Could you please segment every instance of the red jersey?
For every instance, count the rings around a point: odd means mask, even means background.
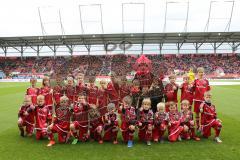
[[[82,94],[86,94],[86,90],[87,88],[85,84],[83,83],[79,83],[76,87],[76,93],[77,95]]]
[[[150,87],[153,81],[154,76],[153,75],[153,74],[149,72],[147,73],[143,73],[137,72],[135,75],[134,79],[135,79],[139,80],[141,88],[145,86]]]
[[[116,117],[118,117],[116,113],[111,113],[113,114],[107,113],[106,112],[104,119],[104,123],[105,127],[118,126],[118,118]],[[110,125],[109,123],[110,120]]]
[[[173,113],[169,112],[169,117],[168,121],[171,125],[170,127],[169,125],[169,130],[170,132],[177,129],[180,125],[182,120],[181,118],[181,114],[179,112],[175,112]]]
[[[200,109],[201,107],[203,111],[201,114],[201,118],[202,124],[208,124],[212,122],[213,120],[217,119],[217,115],[215,107],[216,106],[209,103],[204,102],[200,105]]]
[[[119,85],[115,83],[109,82],[107,88],[107,92],[109,96],[108,95],[109,99],[109,103],[114,103],[116,107],[117,106],[118,107],[120,97],[119,96]]]
[[[60,103],[60,99],[63,95],[63,88],[60,86],[58,85],[54,87],[53,90],[53,97],[56,104],[59,105]]]
[[[134,125],[136,122],[136,115],[135,108],[133,107],[129,107],[125,109],[123,108],[121,111],[121,119],[122,125]]]
[[[193,95],[194,95],[193,91],[193,87],[191,87],[188,83],[184,83],[182,84],[181,93],[181,101],[186,100],[188,100],[190,103],[191,105],[193,102]]]
[[[167,98],[167,102],[172,101],[176,102],[177,103],[178,102],[177,97],[178,88],[177,84],[173,83],[175,84],[168,83],[165,87],[165,94]],[[177,87],[176,88],[176,90],[173,89],[173,86]]]
[[[87,102],[90,104],[95,104],[96,105],[97,104],[98,96],[98,87],[96,86],[89,86],[91,87],[87,88]]]
[[[88,109],[90,108],[88,104],[85,105],[81,103],[77,103],[74,105],[73,112],[73,119],[76,121],[81,122],[79,123],[87,125],[88,121]]]
[[[193,112],[189,111],[188,110],[185,114],[185,112],[181,112],[181,118],[182,124],[184,124],[188,125],[190,121],[193,121]]]
[[[32,109],[33,108],[35,107],[32,105],[26,106],[22,105],[24,106],[21,106],[18,113],[18,117],[21,117],[22,120],[27,123],[31,125],[35,124],[34,123],[34,113],[33,112],[29,112],[28,111]],[[28,114],[27,116],[24,115],[25,112],[27,112],[29,113]]]
[[[26,91],[26,95],[27,95],[31,96],[32,104],[35,105],[37,104],[37,97],[39,94],[39,88],[37,88],[29,87]]]
[[[106,89],[100,88],[98,90],[98,97],[97,95],[98,99],[99,107],[102,107],[107,106],[108,102],[108,95]]]
[[[147,110],[144,110],[140,111],[139,116],[139,123],[142,123],[143,126],[150,124],[153,124],[153,113],[151,109]]]
[[[206,79],[198,79],[194,80],[193,86],[194,94],[194,100],[203,101],[204,99],[204,94],[205,92],[210,90],[209,81]]]
[[[43,95],[45,98],[45,105],[48,106],[52,106],[53,104],[53,95],[50,93],[51,89],[50,87],[46,86],[41,88],[40,89],[39,94]]]
[[[56,120],[55,120],[54,124],[57,124],[58,127],[62,129],[61,130],[67,131],[69,130],[70,122],[71,115],[70,108],[69,106],[63,106],[57,105],[55,109],[56,116]]]
[[[168,113],[166,112],[156,112],[154,118],[154,125],[157,126],[162,125],[160,124],[165,124],[166,126],[168,119]]]
[[[47,122],[49,118],[50,116],[51,118],[51,114],[49,110],[48,106],[44,105],[45,106],[36,106],[35,109],[35,116],[36,122],[35,126],[37,130],[43,130],[47,128]]]
[[[76,92],[76,87],[75,86],[67,85],[64,90],[66,95],[69,99],[70,103],[71,103],[75,102]]]
[[[126,85],[122,85],[120,86],[120,90],[119,93],[121,101],[125,96],[126,96],[130,94],[130,90],[128,86]]]

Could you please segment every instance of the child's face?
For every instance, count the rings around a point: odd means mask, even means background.
[[[81,103],[85,103],[85,97],[83,96],[79,96],[78,98],[78,102]]]
[[[211,103],[211,100],[212,96],[211,95],[208,95],[204,96],[205,101],[209,103]]]
[[[170,80],[170,83],[175,83],[176,78],[174,77],[172,77],[168,80]]]
[[[82,75],[80,75],[77,77],[78,83],[83,83],[84,81],[84,76]]]
[[[112,114],[115,112],[115,109],[113,108],[109,110],[109,113]]]
[[[100,81],[100,85],[102,88],[106,88],[106,82],[104,81]]]
[[[68,100],[64,99],[60,101],[60,105],[63,106],[67,106],[68,104]]]
[[[204,73],[204,71],[200,70],[199,72],[198,70],[198,75],[199,77],[203,77]]]
[[[49,86],[50,84],[49,80],[47,79],[45,79],[43,83],[45,86]]]
[[[163,113],[165,111],[165,107],[164,106],[160,106],[157,108],[158,112]]]
[[[183,110],[183,111],[187,111],[189,109],[189,105],[187,104],[182,104],[181,107]]]
[[[73,84],[74,84],[72,79],[68,79],[70,80],[67,80],[67,84],[71,86],[73,86]]]
[[[32,86],[36,86],[36,80],[34,79],[30,81],[30,82]]]
[[[150,105],[148,102],[143,102],[143,109],[145,110],[149,110],[151,106]]]
[[[189,77],[184,77],[183,79],[185,83],[188,83],[189,81]]]
[[[61,85],[61,80],[62,79],[58,78],[56,80],[57,85]]]
[[[169,107],[170,112],[175,112],[176,110],[176,104],[171,104]]]
[[[43,106],[45,102],[44,103],[44,98],[40,97],[42,98],[38,98],[37,100],[37,104],[40,106]]]
[[[143,93],[147,93],[148,89],[148,87],[143,87],[142,90]]]
[[[31,105],[32,103],[31,99],[32,98],[28,97],[24,99],[24,105],[27,106]]]

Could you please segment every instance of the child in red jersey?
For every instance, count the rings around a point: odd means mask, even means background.
[[[154,117],[154,121],[153,138],[154,142],[158,142],[160,140],[161,143],[165,142],[164,141],[163,136],[166,130],[168,123],[168,114],[169,113],[165,112],[165,103],[161,102],[157,104],[157,112],[153,115],[155,115]]]
[[[117,139],[118,129],[118,116],[116,112],[115,104],[113,103],[109,103],[107,107],[108,111],[103,118],[104,126],[104,135],[103,140],[106,141],[113,141],[113,144],[117,144],[118,143]]]
[[[56,117],[54,117],[53,122],[52,124],[48,126],[47,130],[50,142],[49,140],[49,142],[47,146],[50,147],[55,144],[53,133],[58,133],[58,141],[59,143],[63,143],[67,142],[67,136],[69,131],[71,114],[69,101],[68,97],[64,96],[63,95],[60,99],[60,104],[56,105],[55,108]]]
[[[181,115],[177,110],[177,106],[175,102],[174,101],[170,101],[172,102],[169,102],[169,112],[168,127],[168,131],[169,135],[168,138],[170,142],[174,142],[178,140],[181,141],[181,136],[180,136],[183,130],[183,126],[181,126]]]
[[[32,104],[31,98],[30,96],[26,96],[24,98],[24,102],[23,104],[20,108],[18,114],[18,125],[20,132],[20,134],[23,138],[24,136],[24,128],[25,126],[25,130],[27,134],[27,136],[32,136],[34,127],[34,114],[32,113],[28,113],[29,108],[30,109],[32,109],[35,107]]]
[[[106,90],[107,88],[107,82],[104,80],[100,80],[100,86],[98,90],[98,107],[101,108],[106,107],[108,103],[108,95]]]
[[[79,73],[76,78],[77,79],[76,92],[77,95],[82,94],[86,94],[86,85],[84,81],[84,74],[83,73]]]
[[[53,100],[53,91],[51,87],[50,86],[50,81],[49,77],[45,76],[42,81],[42,87],[40,89],[39,94],[44,96],[45,106],[47,106],[48,107],[51,114],[52,114]]]
[[[57,77],[56,80],[56,84],[53,88],[53,93],[54,103],[55,105],[59,105],[60,103],[60,99],[63,95],[63,88],[61,82],[62,84],[62,79],[59,77]]]
[[[88,111],[90,108],[89,104],[86,102],[86,98],[84,94],[82,94],[78,96],[78,100],[77,103],[74,104],[73,111],[73,121],[70,126],[72,133],[75,138],[72,143],[73,144],[77,144],[78,141],[82,141],[83,142],[87,141],[89,136],[88,133]]]
[[[135,79],[132,81],[132,85],[130,89],[130,93],[133,99],[132,105],[136,107],[138,107],[139,97],[141,93],[140,84],[139,80]]]
[[[103,142],[102,133],[103,135],[103,118],[100,114],[98,107],[94,105],[92,105],[90,110],[89,111],[89,120],[90,136],[92,139],[98,141],[99,144],[102,144]]]
[[[197,129],[198,131],[200,126],[199,119],[200,114],[199,111],[200,113],[199,107],[200,109],[200,105],[204,100],[204,93],[210,90],[209,82],[208,80],[204,78],[204,68],[200,67],[197,70],[198,79],[195,79],[193,83],[194,99],[194,111],[196,114],[196,118],[195,116]]]
[[[35,115],[35,122],[36,138],[38,140],[43,138],[47,136],[47,122],[51,121],[51,114],[48,106],[45,105],[45,100],[43,95],[39,95],[37,98],[37,104],[33,109],[29,109],[28,112],[29,113],[33,112]]]
[[[92,104],[97,105],[98,103],[98,88],[95,84],[95,77],[90,77],[89,80],[89,86],[87,88],[87,101],[90,105]]]
[[[201,128],[203,137],[208,138],[210,135],[211,137],[211,129],[212,127],[215,131],[215,136],[214,140],[218,143],[220,143],[222,142],[220,138],[219,137],[222,127],[222,122],[221,120],[217,118],[217,115],[215,105],[213,105],[211,100],[212,96],[212,94],[208,91],[204,93],[204,99],[205,101],[200,105],[201,119]]]
[[[37,103],[37,97],[39,93],[39,88],[36,87],[36,85],[37,79],[32,77],[30,80],[30,82],[31,86],[27,89],[26,94],[27,95],[31,96],[31,100],[33,105],[36,105]]]
[[[183,77],[183,81],[184,81],[182,85],[179,87],[181,90],[181,102],[184,100],[188,100],[189,102],[190,111],[192,109],[193,99],[193,94],[194,96],[193,90],[193,86],[194,85],[190,84],[190,80],[188,75],[186,73]]]
[[[123,141],[128,143],[128,147],[133,147],[133,139],[135,130],[136,122],[137,122],[136,118],[136,114],[135,109],[132,105],[132,98],[129,96],[127,96],[123,98],[123,103],[120,107],[121,122],[121,129],[122,133]]]
[[[172,74],[169,77],[170,84],[169,82],[165,87],[165,91],[166,101],[165,99],[166,105],[166,110],[168,113],[169,109],[169,102],[172,101],[176,103],[178,102],[177,96],[178,88],[178,84],[176,84],[176,76]]]
[[[122,103],[123,98],[130,94],[130,88],[128,84],[127,85],[127,80],[126,76],[122,76],[119,83],[119,88],[120,86],[119,91],[120,100]]]
[[[76,92],[76,87],[74,85],[74,81],[73,77],[69,76],[68,78],[67,76],[67,85],[64,87],[64,91],[66,95],[69,99],[70,104],[73,104],[75,102]]]
[[[188,100],[183,100],[181,103],[181,117],[182,115],[181,121],[182,119],[181,125],[182,125],[184,129],[181,136],[184,139],[193,139],[197,141],[201,140],[195,135],[195,125],[193,117],[193,114],[191,110],[190,109],[190,104]]]
[[[152,145],[151,144],[152,137],[153,121],[153,113],[151,109],[151,102],[150,98],[144,98],[142,102],[142,105],[140,109],[139,115],[139,119],[138,124],[139,130],[138,134],[140,142],[141,141],[146,141],[148,146]]]

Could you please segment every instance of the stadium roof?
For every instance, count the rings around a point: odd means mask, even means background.
[[[1,2],[0,9],[0,17],[1,21],[0,30],[0,56],[34,56],[38,55],[42,56],[57,55],[106,54],[109,50],[112,54],[125,52],[138,54],[143,52],[150,53],[193,53],[197,52],[212,53],[223,53],[240,52],[239,42],[240,22],[239,24],[240,10],[240,0],[162,0],[79,0],[52,0],[48,1],[30,0],[10,0]]]

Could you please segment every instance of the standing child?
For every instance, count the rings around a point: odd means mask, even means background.
[[[56,105],[55,109],[56,117],[54,117],[53,122],[52,124],[48,126],[47,130],[50,142],[49,140],[49,142],[47,146],[50,147],[55,144],[53,133],[58,133],[58,139],[59,143],[66,143],[67,141],[67,136],[69,132],[70,128],[70,122],[71,114],[69,101],[68,97],[64,96],[63,95],[60,99],[60,104]]]
[[[106,141],[113,141],[113,144],[117,144],[118,143],[117,139],[118,129],[118,120],[115,105],[114,103],[109,103],[107,107],[108,111],[108,113],[106,113],[103,119],[104,119],[104,135],[103,139]]]
[[[188,100],[183,100],[181,103],[181,113],[182,118],[181,118],[182,120],[181,125],[182,125],[184,129],[182,133],[181,137],[185,139],[191,139],[191,138],[197,141],[201,140],[195,135],[195,125],[193,117],[193,114],[190,108],[190,104]]]
[[[168,138],[170,142],[174,142],[178,140],[181,141],[181,136],[180,136],[183,130],[183,127],[181,125],[181,114],[177,111],[177,107],[175,102],[171,101],[170,103],[169,101],[169,112],[168,129],[169,134]]]
[[[31,98],[32,104],[35,105],[37,104],[37,97],[39,93],[39,88],[36,87],[36,85],[37,79],[33,77],[30,79],[30,82],[31,86],[27,89],[26,94],[27,96],[28,94]]]
[[[176,103],[178,103],[177,95],[178,89],[178,85],[176,83],[176,76],[173,74],[172,73],[169,77],[170,84],[169,82],[165,87],[165,91],[166,101],[165,99],[166,105],[166,110],[168,113],[169,109],[169,102],[172,101]]]
[[[67,84],[64,88],[64,91],[66,95],[69,99],[69,103],[72,104],[75,102],[76,94],[76,88],[74,84],[74,80],[73,77],[69,76],[68,78],[67,76]]]
[[[204,78],[204,68],[200,67],[197,69],[197,73],[198,79],[195,79],[193,84],[194,98],[194,112],[196,113],[195,117],[196,121],[197,130],[199,130],[200,124],[199,122],[200,110],[199,111],[200,105],[203,101],[204,103],[204,93],[210,90],[209,82],[208,80]]]
[[[70,128],[72,132],[72,133],[75,138],[72,143],[73,144],[77,144],[78,141],[80,141],[84,142],[88,140],[88,111],[90,107],[86,101],[86,98],[84,94],[78,96],[78,100],[77,103],[74,104],[73,111],[73,121],[71,125],[70,124]]]
[[[213,105],[211,101],[212,95],[210,92],[205,92],[204,95],[204,99],[205,101],[200,105],[201,119],[201,128],[203,136],[203,137],[208,138],[210,135],[211,137],[211,129],[212,127],[215,131],[215,136],[214,140],[218,143],[220,143],[222,142],[220,138],[219,137],[221,131],[222,125],[222,121],[216,117],[218,116],[217,115],[215,105]]]
[[[89,86],[87,88],[87,101],[91,106],[91,104],[96,105],[98,104],[98,88],[95,84],[95,79],[97,78],[93,77],[90,77],[89,80]]]
[[[20,108],[18,114],[18,126],[20,131],[20,135],[23,137],[24,137],[24,133],[26,130],[27,136],[31,136],[33,132],[34,126],[34,114],[32,113],[28,113],[29,108],[30,109],[32,109],[35,107],[32,104],[31,97],[29,96],[25,96],[24,98],[24,102],[22,106]],[[25,126],[25,130],[24,132],[24,128]]]
[[[141,141],[146,141],[148,146],[152,145],[151,144],[152,135],[153,123],[153,113],[151,109],[151,102],[150,98],[144,98],[142,102],[142,105],[140,109],[139,116],[139,123],[138,121],[139,130],[138,134],[140,142]]]
[[[190,107],[189,105],[191,111],[192,108],[193,98],[194,93],[193,92],[193,86],[194,85],[190,84],[190,80],[188,75],[186,73],[183,77],[183,79],[184,83],[180,86],[181,92],[181,102],[184,100],[188,100]]]
[[[132,107],[132,98],[129,96],[127,96],[123,98],[123,103],[120,107],[121,121],[121,129],[122,133],[123,141],[128,143],[128,147],[133,147],[133,139],[135,130],[136,122],[136,114],[135,109],[136,108]]]
[[[168,113],[165,112],[165,103],[161,102],[157,104],[157,112],[155,113],[154,120],[154,121],[153,138],[154,142],[158,142],[160,140],[161,143],[163,143],[164,139],[163,140],[163,136],[166,130],[168,122]]]

